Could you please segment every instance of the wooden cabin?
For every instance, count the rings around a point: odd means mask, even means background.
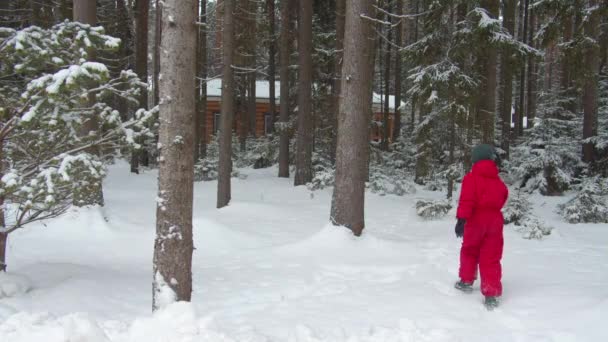
[[[270,112],[269,89],[269,81],[256,81],[256,102],[255,125],[255,136],[260,137],[272,132],[274,123]],[[205,121],[205,137],[207,141],[219,132],[220,123],[221,83],[221,79],[212,79],[207,82],[207,109]],[[370,139],[373,141],[380,141],[382,136],[383,129],[382,128],[384,101],[384,96],[374,93],[372,106],[373,114],[370,118]],[[388,140],[392,140],[392,135],[394,123],[395,101],[395,97],[391,95],[389,98],[389,131],[391,136]],[[238,132],[242,118],[241,113],[235,113],[233,125],[233,131]],[[276,95],[276,109],[278,112],[280,101],[279,94],[280,82],[275,82]],[[405,105],[402,101],[401,108]]]

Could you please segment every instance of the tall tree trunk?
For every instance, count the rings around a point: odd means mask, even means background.
[[[562,100],[565,109],[573,113],[576,111],[576,101],[573,86],[572,63],[572,59],[569,54],[565,49],[562,49],[561,54],[561,58],[559,62],[561,67],[560,84]],[[567,43],[572,41],[574,33],[574,18],[571,16],[566,16],[563,25],[563,42]]]
[[[159,89],[161,66],[160,58],[161,43],[163,30],[162,23],[164,1],[160,0],[156,0],[156,20],[155,47],[155,51],[154,80],[154,84],[156,85],[154,88],[154,103],[158,105],[159,103],[160,94]]]
[[[525,97],[526,91],[526,77],[527,57],[524,57],[520,72],[519,86],[518,90],[519,90],[518,102],[515,117],[515,122],[514,137],[518,137],[523,135],[523,128],[524,118],[526,111],[525,105],[526,105]],[[522,20],[521,27],[522,29],[520,33],[521,40],[524,44],[527,43],[528,20],[529,6],[529,0],[522,0],[520,3],[520,20]]]
[[[162,98],[160,105],[160,151],[159,186],[157,211],[156,236],[154,254],[153,309],[159,309],[173,301],[190,301],[192,289],[192,264],[193,242],[192,230],[193,198],[193,149],[194,145],[193,114],[196,99],[193,91],[187,91],[195,88],[195,66],[197,30],[194,23],[197,19],[197,0],[164,0],[162,21],[163,35],[161,42],[161,51],[179,51],[179,53],[161,54],[162,81],[160,85],[160,94]]]
[[[410,0],[410,4],[411,4],[413,8],[413,12],[415,15],[411,29],[413,32],[412,34],[413,38],[410,44],[416,43],[419,39],[418,35],[419,31],[419,22],[420,4],[420,0]],[[410,117],[411,125],[410,124],[412,133],[416,126],[416,116],[417,98],[412,97],[411,102],[411,113]]]
[[[91,184],[85,189],[79,189],[74,198],[74,204],[79,206],[88,205],[104,205],[104,198],[101,180],[96,184]],[[97,25],[97,14],[96,3],[86,0],[73,0],[73,13],[74,21],[86,24],[93,25]],[[89,136],[93,134],[98,135],[100,127],[97,116],[93,116],[82,124],[81,131],[81,136]],[[87,106],[92,107],[96,101],[96,94],[90,93],[88,99]],[[97,147],[92,147],[86,152],[100,156],[102,151]],[[96,59],[96,52],[91,49],[88,51],[89,59],[92,61]]]
[[[298,83],[298,121],[296,155],[296,170],[294,181],[294,186],[304,185],[312,180],[312,164],[311,166],[313,133],[311,108],[312,84],[312,0],[299,0],[298,31],[298,58],[299,62]]]
[[[402,62],[399,50],[395,51],[395,76],[394,80],[395,96],[393,129],[392,136],[393,142],[395,142],[400,138],[401,126],[401,97],[402,85],[401,64]],[[396,46],[401,46],[403,38],[403,26],[404,28],[403,19],[400,19],[395,28],[396,32],[395,37],[395,42]],[[396,0],[396,12],[395,14],[399,16],[403,14],[403,0]]]
[[[136,0],[136,10],[135,19],[136,23],[135,54],[135,65],[136,73],[143,82],[147,82],[148,56],[148,26],[149,4],[149,0]],[[146,150],[133,151],[131,157],[131,172],[138,174],[139,172],[139,165],[140,159],[145,151]],[[147,94],[143,92],[142,93],[139,100],[140,102],[140,107],[147,108]],[[143,141],[139,141],[140,145],[144,142]]]
[[[276,56],[276,38],[275,34],[276,30],[275,19],[275,0],[266,0],[266,6],[269,19],[269,35],[270,39],[268,48],[269,58],[268,80],[269,84],[269,109],[273,125],[271,129],[274,133],[274,123],[277,122],[276,103],[276,91],[275,87],[276,71],[275,54]]]
[[[386,46],[386,50],[384,53],[385,60],[384,71],[384,108],[383,115],[381,149],[384,151],[388,151],[389,145],[389,136],[390,132],[389,127],[390,99],[391,63],[392,39],[392,16],[387,14],[385,21],[391,23],[388,27],[388,30]],[[392,7],[389,1],[386,11],[390,13],[392,11]]]
[[[255,72],[251,72],[247,77],[248,81],[248,92],[247,90],[248,97],[247,108],[249,127],[249,135],[252,137],[256,137],[256,118],[257,120],[256,113],[256,76]],[[255,67],[255,64],[252,66]]]
[[[6,260],[6,255],[8,238],[8,234],[2,232],[0,235],[0,272],[6,272],[7,265]],[[4,175],[4,168],[5,164],[4,155],[5,157],[4,148],[4,141],[0,139],[0,180]],[[0,230],[4,230],[5,226],[5,220],[4,205],[5,200],[4,196],[0,195]]]
[[[483,62],[484,67],[485,81],[480,109],[480,112],[482,120],[482,143],[493,144],[494,140],[496,101],[497,71],[497,48],[489,46],[486,49]],[[492,18],[498,18],[499,12],[499,0],[484,0],[482,3],[482,7],[486,9]]]
[[[599,47],[596,43],[591,45],[585,55],[585,68],[583,94],[583,109],[584,113],[583,120],[583,139],[587,139],[598,136],[598,94],[599,72]],[[596,42],[598,41],[599,21],[599,10],[595,9],[590,16],[584,26],[584,32],[586,37]],[[593,162],[595,159],[594,142],[583,142],[583,162]],[[597,0],[588,0],[589,8],[592,8],[598,4]]]
[[[249,135],[256,138],[256,80],[257,76],[256,67],[256,52],[257,30],[257,1],[249,1],[247,6],[248,16],[248,28],[250,37],[251,37],[247,43],[248,49],[248,56],[247,60],[249,69],[252,70],[247,76],[248,82],[248,101],[247,112],[249,116]]]
[[[234,0],[223,0],[223,30],[222,34],[223,68],[220,129],[219,148],[220,153],[219,157],[218,176],[217,208],[222,208],[229,204],[231,197],[232,148],[232,125],[234,109],[234,73],[232,67],[234,59],[234,18],[235,4]]]
[[[336,40],[334,62],[334,77],[332,87],[332,137],[331,156],[332,164],[335,164],[336,151],[338,118],[341,81],[341,73],[343,57],[345,20],[345,12],[346,0],[336,0]]]
[[[502,94],[503,96],[501,104],[501,148],[506,152],[506,156],[508,159],[510,153],[511,127],[511,121],[513,93],[513,70],[514,66],[510,51],[503,51],[501,55],[502,59],[501,67],[503,88]],[[504,28],[512,35],[514,34],[515,24],[516,0],[504,0],[504,11],[503,15],[504,19]]]
[[[198,79],[196,83],[198,87],[197,94],[195,136],[195,161],[205,157],[206,153],[206,129],[207,107],[207,10],[207,0],[199,0],[200,13],[197,46],[197,75]]]
[[[371,39],[372,24],[361,16],[371,17],[372,0],[348,0],[346,6],[344,53],[339,117],[338,122],[338,134],[336,164],[336,178],[332,201],[331,220],[334,225],[345,226],[352,230],[355,236],[360,236],[365,226],[364,215],[365,187],[369,149],[369,117],[372,107],[371,99],[372,93],[373,66],[370,62],[373,58],[373,49]]]
[[[279,177],[285,178],[289,178],[289,154],[290,134],[288,129],[289,119],[290,103],[289,99],[290,79],[289,67],[290,63],[292,27],[292,12],[295,7],[295,0],[281,0],[281,17],[280,40],[280,71],[280,137],[279,160]]]
[[[531,128],[534,127],[534,121],[536,116],[537,92],[537,81],[538,83],[537,72],[538,62],[537,57],[533,56],[528,58],[528,70],[527,103],[527,128]],[[537,17],[534,11],[530,11],[530,23],[528,39],[528,43],[532,46],[534,46],[533,42],[534,38]]]

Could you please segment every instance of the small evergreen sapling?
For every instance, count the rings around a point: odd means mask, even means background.
[[[608,185],[606,180],[598,177],[594,177],[585,181],[579,193],[572,199],[559,207],[562,216],[570,223],[608,223]]]
[[[88,61],[90,51],[112,50],[118,48],[120,40],[104,34],[103,28],[69,22],[65,22],[44,30],[34,26],[18,31],[7,29],[0,30],[0,133],[1,158],[0,199],[3,205],[3,225],[0,229],[0,234],[7,234],[32,222],[60,215],[70,207],[76,198],[81,198],[89,185],[98,185],[103,180],[105,161],[104,157],[90,152],[94,149],[111,153],[126,145],[137,148],[136,139],[151,135],[145,124],[154,117],[154,111],[137,110],[130,120],[123,121],[111,98],[121,96],[136,105],[140,92],[145,86],[132,71],[126,70],[114,78],[103,63]],[[99,131],[82,136],[82,127],[89,119],[99,122]]]

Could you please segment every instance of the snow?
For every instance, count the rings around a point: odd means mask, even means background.
[[[26,293],[31,287],[30,282],[28,278],[24,276],[16,274],[0,272],[0,299],[4,298],[13,297]]]
[[[190,341],[370,341],[607,341],[608,333],[604,321],[608,313],[608,231],[605,224],[567,224],[554,209],[569,198],[534,195],[530,200],[534,214],[555,229],[541,240],[527,240],[511,226],[505,227],[504,282],[505,291],[500,308],[490,313],[484,309],[478,283],[473,294],[465,295],[452,288],[458,271],[458,253],[461,241],[454,236],[454,208],[444,218],[428,221],[416,215],[415,203],[419,200],[441,200],[445,194],[421,189],[404,196],[366,194],[366,230],[361,238],[354,238],[347,229],[328,225],[331,187],[312,193],[304,187],[293,188],[292,180],[276,178],[277,169],[245,170],[247,180],[233,179],[233,203],[219,211],[215,207],[216,182],[196,183],[194,210],[193,303],[172,303],[151,314],[152,257],[155,234],[156,189],[157,172],[147,171],[140,175],[130,174],[126,162],[112,166],[104,184],[105,208],[74,208],[63,216],[16,231],[9,237],[8,270],[29,278],[30,290],[0,300],[0,341],[85,341],[89,342]]]
[[[218,78],[214,78],[207,81],[207,97],[221,97],[222,85],[222,80]],[[268,81],[258,80],[256,83],[256,95],[255,93],[257,99],[269,99],[270,95],[270,85]],[[378,106],[384,102],[384,96],[373,92],[373,105]],[[275,95],[277,103],[280,99],[279,95],[280,85],[280,81],[275,81]],[[394,110],[395,108],[395,96],[390,94],[389,99],[389,109]],[[405,103],[401,101],[401,108],[405,107]]]

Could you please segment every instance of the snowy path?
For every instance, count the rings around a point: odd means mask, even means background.
[[[564,198],[536,198],[536,213],[557,228],[543,241],[524,240],[508,226],[505,230],[504,284],[505,291],[501,308],[488,313],[481,304],[481,294],[462,295],[451,286],[456,279],[460,241],[454,237],[452,216],[441,221],[423,221],[414,214],[415,198],[439,197],[443,194],[422,192],[404,197],[367,195],[367,227],[363,238],[355,239],[345,231],[327,226],[331,192],[327,190],[311,193],[304,188],[293,188],[291,180],[276,179],[274,169],[257,171],[249,170],[249,179],[233,181],[233,203],[226,209],[215,210],[215,183],[196,183],[195,190],[194,306],[199,317],[212,317],[210,329],[238,341],[608,341],[608,329],[603,319],[608,316],[608,227],[604,225],[569,225],[560,221],[552,211]],[[8,255],[10,271],[30,278],[33,288],[24,295],[0,299],[0,341],[36,341],[35,334],[47,331],[45,341],[64,341],[48,337],[60,330],[65,336],[65,317],[75,312],[87,313],[85,321],[99,325],[97,333],[115,341],[138,341],[137,324],[130,326],[136,317],[149,317],[151,303],[151,260],[154,234],[156,174],[152,172],[138,176],[129,175],[125,165],[112,168],[105,187],[106,208],[73,211],[62,217],[11,235]],[[52,316],[34,319],[32,313],[50,312]],[[203,336],[194,331],[183,336]],[[152,335],[140,340],[155,341]],[[166,341],[182,341],[176,337]]]

